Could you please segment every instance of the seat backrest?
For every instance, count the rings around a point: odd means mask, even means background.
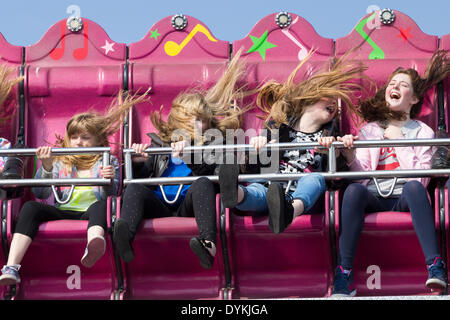
[[[130,93],[145,90],[150,86],[150,103],[141,103],[134,108],[130,119],[129,144],[142,142],[149,143],[150,139],[145,134],[155,131],[149,117],[151,111],[160,111],[165,119],[170,111],[173,99],[182,91],[195,87],[208,88],[214,84],[224,72],[229,59],[229,43],[217,39],[205,25],[194,17],[186,16],[187,22],[185,29],[177,30],[172,27],[171,17],[167,17],[154,24],[143,39],[129,45],[129,83]],[[213,268],[208,270],[202,268],[197,257],[189,248],[189,239],[198,235],[198,229],[194,217],[168,217],[164,218],[144,219],[133,242],[134,258],[126,267],[127,299],[180,299],[217,298],[221,296],[221,290],[224,286],[222,252],[218,231],[217,240],[217,255]],[[219,224],[216,229],[220,230]]]
[[[258,217],[249,216],[253,213],[243,213],[236,210],[226,210],[228,249],[232,275],[232,297],[237,298],[254,298],[308,296],[326,296],[329,284],[328,280],[331,273],[331,256],[324,212],[324,198],[320,197],[318,204],[322,207],[313,214],[306,214],[296,218],[290,226],[281,234],[277,235],[272,233],[269,228],[267,215]],[[312,48],[317,50],[297,74],[296,81],[300,81],[312,73],[333,57],[334,47],[333,39],[322,38],[305,19],[295,14],[289,13],[292,21],[289,27],[281,28],[276,24],[276,14],[271,14],[259,20],[245,38],[233,42],[233,52],[243,49],[243,59],[247,61],[246,81],[249,87],[255,87],[269,80],[284,81]],[[253,110],[245,115],[244,128],[257,130],[262,127],[262,121],[256,117],[261,113],[257,110]],[[274,166],[278,169],[278,163]]]
[[[19,90],[18,85],[12,92],[1,108],[0,116],[4,116],[7,117],[7,121],[0,121],[0,137],[8,139],[14,146],[17,136],[19,113]],[[20,76],[20,68],[23,58],[23,47],[13,45],[7,42],[7,41],[0,32],[0,64],[5,65],[16,70],[10,76],[16,77]]]
[[[150,96],[150,109],[148,103],[143,103],[136,106],[133,111],[133,115],[130,120],[130,128],[133,128],[130,137],[134,142],[147,141],[146,133],[155,131],[149,117],[151,111],[161,111],[164,120],[170,111],[172,100],[182,91],[193,88],[208,88],[218,80],[223,73],[229,58],[229,46],[228,42],[216,39],[205,25],[194,17],[186,16],[188,23],[184,29],[176,30],[171,23],[171,17],[167,17],[154,24],[144,38],[137,42],[129,44],[129,83],[130,93],[141,92],[151,87]]]
[[[126,44],[113,42],[99,25],[88,19],[83,19],[83,30],[76,32],[71,32],[66,26],[66,20],[62,20],[51,26],[41,39],[35,44],[26,47],[26,65],[27,135],[27,144],[31,147],[38,147],[42,145],[53,145],[56,141],[56,134],[64,138],[67,122],[74,115],[81,112],[94,111],[102,113],[108,108],[123,86],[123,71],[126,60]],[[109,138],[111,148],[114,155],[121,159],[122,132],[118,132]]]
[[[426,272],[422,250],[417,238],[412,221],[410,212],[388,212],[380,212],[366,213],[364,227],[358,241],[354,264],[355,284],[359,295],[388,295],[419,294],[426,293]],[[352,58],[362,61],[368,68],[367,74],[380,87],[387,83],[389,75],[398,67],[415,68],[422,76],[432,54],[438,49],[438,37],[423,33],[412,19],[399,11],[394,10],[395,20],[390,24],[386,25],[378,20],[380,11],[368,14],[359,21],[355,27],[347,36],[336,39],[336,56],[341,56],[353,48],[358,47]],[[429,125],[435,131],[437,127],[437,106],[434,88],[426,95],[422,109],[418,119]],[[347,133],[357,134],[360,128],[352,122],[348,112],[344,109],[342,115],[342,132]],[[340,216],[336,211],[335,217],[337,238],[342,227],[339,223]],[[361,99],[374,94],[374,90],[362,94]],[[377,276],[377,281],[372,281]]]
[[[450,113],[448,109],[450,105],[450,77],[448,77],[444,82],[444,95],[445,125],[446,123],[447,135],[450,131],[450,127],[449,129],[450,123]],[[450,34],[446,34],[440,38],[440,49],[445,50],[450,53]]]
[[[26,57],[25,88],[27,108],[26,121],[26,142],[29,147],[37,147],[43,145],[53,145],[56,141],[55,133],[64,137],[67,122],[74,114],[93,110],[102,113],[111,103],[123,86],[123,69],[126,59],[126,45],[112,41],[103,29],[93,21],[83,18],[83,30],[74,33],[66,28],[66,20],[62,20],[52,25],[38,42],[25,48]],[[116,283],[116,277],[113,252],[109,235],[105,235],[107,246],[105,255],[89,270],[83,267],[80,262],[86,246],[87,221],[60,220],[41,223],[37,234],[22,262],[21,275],[22,279],[18,298],[31,299],[69,299],[75,296],[85,299],[109,299]],[[110,138],[111,147],[116,156],[121,160],[121,131]],[[15,205],[9,218],[13,221],[20,210],[22,204]],[[32,161],[29,162],[27,177],[31,177],[33,168]],[[52,197],[44,201],[53,205]],[[36,200],[34,196],[30,193],[30,199]]]
[[[361,61],[368,67],[366,73],[376,84],[379,89],[386,83],[391,73],[398,67],[415,68],[422,76],[432,54],[438,49],[438,36],[425,34],[411,18],[401,12],[394,10],[395,20],[390,24],[386,25],[379,20],[380,10],[365,16],[358,22],[353,30],[346,36],[336,39],[336,57],[342,56],[350,50],[359,47],[353,55],[354,59]],[[437,115],[435,103],[435,92],[434,88],[426,95],[422,109],[418,119],[428,124],[431,128],[436,129],[437,123]],[[345,108],[342,114],[342,132],[356,134],[359,128],[353,124]],[[367,95],[373,95],[375,91],[370,89]],[[361,98],[368,97],[363,92]]]
[[[323,37],[318,34],[310,23],[302,17],[295,14],[290,14],[292,24],[283,28],[277,25],[276,20],[277,14],[271,14],[261,19],[255,24],[246,37],[233,42],[233,55],[242,49],[242,58],[247,64],[247,70],[245,80],[245,84],[251,89],[255,88],[269,80],[282,81],[286,80],[293,70],[306,56],[310,50],[315,50],[314,54],[305,64],[297,74],[296,81],[300,81],[316,71],[328,60],[333,57],[334,49],[333,39]],[[262,115],[261,111],[257,107],[244,115],[244,130],[262,128],[262,120],[256,115]],[[245,104],[256,105],[255,96],[247,100]]]

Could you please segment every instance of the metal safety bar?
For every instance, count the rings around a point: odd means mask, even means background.
[[[361,179],[382,178],[404,178],[427,177],[441,177],[450,175],[450,169],[393,170],[383,171],[355,171],[337,172],[336,167],[336,149],[346,148],[343,142],[333,142],[329,149],[329,172],[316,172],[323,175],[326,180],[343,179],[352,179],[357,180]],[[439,139],[403,139],[381,140],[360,140],[354,141],[354,148],[393,147],[428,146],[450,145],[450,138],[443,138]],[[190,176],[188,177],[154,178],[132,179],[132,155],[136,154],[133,148],[123,150],[124,154],[126,173],[124,181],[124,185],[135,183],[150,185],[165,185],[190,184],[199,177]],[[307,175],[309,173],[292,173],[290,174],[240,174],[238,178],[238,182],[250,182],[258,180],[277,181],[286,181],[295,180]],[[183,149],[183,153],[211,150],[255,151],[254,147],[249,144],[239,144],[235,145],[219,145],[197,146],[189,146]],[[265,149],[276,149],[280,150],[295,149],[309,149],[317,147],[322,149],[326,149],[317,142],[306,142],[302,143],[276,143],[268,144],[260,150],[261,153]],[[150,154],[170,154],[173,150],[169,147],[162,147],[160,148],[149,148],[144,151]],[[218,176],[207,176],[211,181],[218,182]]]
[[[99,178],[59,178],[57,179],[0,179],[0,187],[41,187],[50,186],[55,196],[56,201],[62,204],[67,203],[70,199],[75,186],[106,186],[111,184],[111,179]],[[51,153],[55,155],[84,154],[102,154],[102,158],[103,166],[108,166],[110,163],[110,147],[90,147],[86,148],[78,147],[76,148],[52,148]],[[0,150],[0,156],[35,156],[36,154],[37,148],[21,148],[19,149],[4,149]],[[59,199],[55,186],[71,186],[71,190],[68,198],[64,200]]]

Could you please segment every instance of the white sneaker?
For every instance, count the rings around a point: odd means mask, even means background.
[[[97,236],[92,239],[89,242],[86,247],[85,252],[81,260],[81,264],[86,267],[90,268],[91,267],[104,255],[106,248],[106,242],[103,236]]]

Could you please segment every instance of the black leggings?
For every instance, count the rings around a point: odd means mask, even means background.
[[[216,242],[216,197],[217,191],[214,183],[204,176],[194,181],[188,190],[185,197],[178,208],[174,208],[159,199],[154,193],[152,189],[144,185],[136,184],[131,184],[127,186],[124,193],[120,219],[127,222],[133,237],[134,237],[141,223],[144,218],[156,218],[173,216],[184,217],[195,217],[201,238],[211,241]]]
[[[26,235],[33,239],[38,231],[39,225],[40,223],[48,221],[68,219],[73,220],[89,220],[88,227],[89,228],[96,225],[101,226],[105,231],[107,227],[106,219],[107,205],[106,200],[99,200],[94,203],[84,212],[61,210],[53,206],[47,204],[34,201],[29,201],[24,204],[20,212],[15,229],[15,233],[18,233]]]
[[[343,268],[348,269],[352,268],[358,240],[362,230],[364,222],[364,214],[367,213],[383,211],[410,211],[414,228],[422,248],[427,265],[433,263],[434,258],[440,255],[434,221],[434,217],[430,202],[425,187],[419,182],[414,180],[406,183],[403,188],[400,198],[379,198],[370,193],[366,187],[360,184],[356,183],[351,184],[345,191],[343,199],[341,220],[340,224],[341,228],[341,232],[339,240],[339,263]]]

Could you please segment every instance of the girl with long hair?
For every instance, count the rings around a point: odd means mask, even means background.
[[[422,78],[416,70],[409,68],[398,68],[390,75],[386,84],[373,95],[359,104],[358,112],[360,119],[368,123],[361,128],[357,136],[347,135],[338,138],[347,148],[342,151],[351,170],[359,171],[409,169],[430,169],[433,150],[432,146],[420,146],[372,148],[353,148],[353,140],[414,139],[434,138],[434,132],[429,126],[417,119],[420,113],[426,92],[439,82],[450,76],[450,59],[445,51],[436,51],[432,57]],[[410,211],[413,224],[424,254],[429,275],[425,285],[431,289],[442,290],[447,286],[445,266],[440,254],[434,223],[433,212],[426,188],[430,178],[401,178],[393,182],[392,179],[378,179],[379,191],[372,179],[349,185],[344,194],[342,207],[341,232],[339,239],[339,264],[335,272],[333,296],[352,296],[357,293],[353,285],[353,275],[352,268],[358,241],[364,222],[365,213],[384,211]],[[392,187],[393,193],[388,197],[382,197],[379,192],[386,196]]]
[[[117,193],[119,174],[119,165],[116,157],[111,156],[110,165],[103,167],[102,155],[76,155],[52,156],[52,147],[48,146],[37,147],[36,156],[42,163],[34,178],[54,179],[59,178],[104,178],[113,180],[110,186],[76,186],[69,200],[69,187],[57,187],[58,198],[64,199],[63,203],[56,202],[52,205],[34,201],[28,201],[21,208],[14,232],[7,263],[2,269],[2,274],[0,278],[0,285],[10,285],[20,282],[19,269],[22,260],[38,231],[40,222],[64,219],[81,220],[89,220],[87,232],[87,246],[80,262],[86,267],[91,267],[104,255],[106,242],[104,236],[107,225],[106,219],[107,197]],[[145,99],[147,92],[139,97],[131,96],[122,101],[122,93],[120,91],[117,103],[113,103],[104,115],[94,112],[81,113],[74,116],[68,121],[64,137],[57,136],[57,147],[67,148],[90,147],[102,147],[109,146],[108,137],[118,130],[124,118],[131,107]],[[52,195],[51,187],[35,187],[31,190],[38,199],[46,199]]]
[[[216,174],[217,160],[212,153],[208,156],[204,152],[202,159],[195,159],[195,154],[181,156],[185,147],[191,145],[207,145],[212,143],[210,134],[220,133],[223,138],[227,129],[235,130],[241,127],[241,116],[245,109],[240,108],[240,102],[245,94],[243,89],[236,86],[243,72],[243,64],[238,61],[240,54],[237,54],[230,62],[225,72],[214,86],[207,90],[188,90],[179,94],[173,101],[167,120],[162,119],[161,113],[155,112],[151,113],[150,118],[158,133],[148,133],[151,140],[151,147],[171,146],[173,151],[171,155],[149,155],[144,152],[149,145],[145,143],[132,145],[138,156],[133,159],[133,176],[137,178],[160,177],[203,176]],[[172,216],[195,217],[200,235],[189,240],[191,249],[197,255],[202,266],[209,269],[213,266],[216,249],[216,195],[218,190],[212,181],[205,177],[200,177],[191,184],[184,186],[175,201],[179,186],[166,186],[159,188],[138,184],[129,184],[125,189],[120,217],[116,222],[114,228],[114,240],[121,258],[126,264],[134,259],[132,244],[134,238],[143,219]]]
[[[352,98],[353,91],[361,86],[355,80],[361,78],[365,69],[361,64],[348,62],[345,58],[338,59],[329,64],[325,64],[321,70],[297,84],[294,80],[298,72],[310,57],[311,53],[293,71],[285,82],[269,81],[259,89],[257,99],[257,106],[266,113],[266,124],[272,137],[278,131],[279,142],[318,142],[325,147],[329,147],[337,133],[335,119],[339,111],[338,100],[341,99],[349,109],[353,109]],[[220,186],[224,204],[228,208],[234,207],[242,211],[250,211],[257,215],[269,215],[269,226],[272,232],[279,233],[289,226],[295,217],[310,211],[326,189],[325,181],[322,175],[314,172],[326,171],[329,157],[317,148],[313,150],[292,149],[280,152],[277,160],[279,173],[297,173],[308,172],[311,173],[286,186],[284,183],[272,182],[267,186],[261,183],[253,183],[246,186],[238,184],[238,165],[229,164],[222,166],[219,175]],[[251,139],[250,143],[258,151],[272,139],[264,136],[258,136]],[[249,170],[257,174],[260,168],[248,165]],[[340,156],[337,163],[341,171],[343,160]]]

